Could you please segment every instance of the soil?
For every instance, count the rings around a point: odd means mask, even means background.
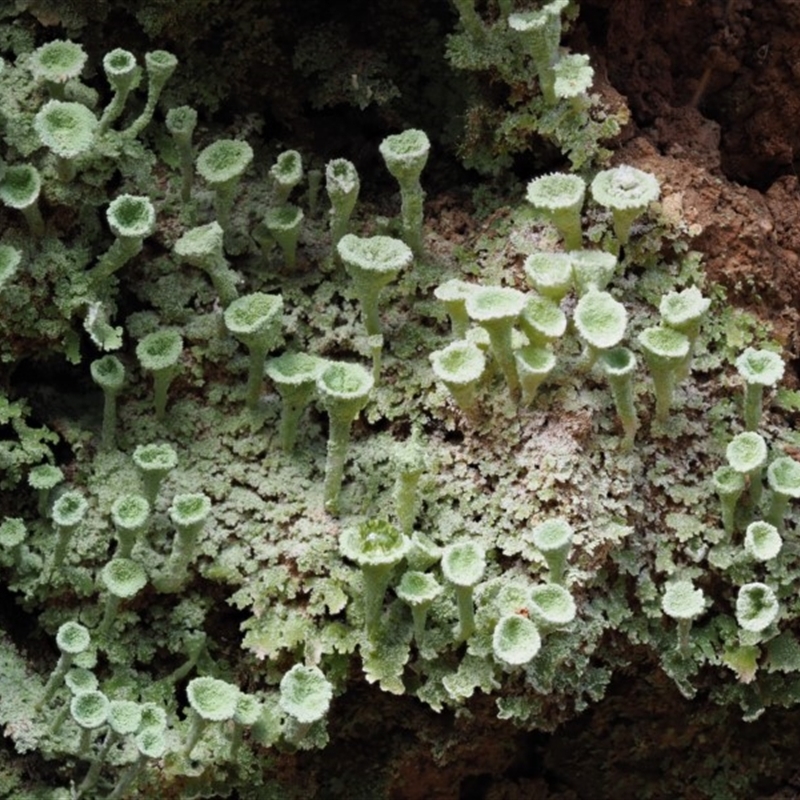
[[[800,281],[797,277],[800,198],[796,166],[800,143],[800,95],[796,88],[800,67],[797,45],[800,34],[800,5],[792,0],[756,3],[745,0],[618,1],[582,3],[583,26],[576,35],[589,39],[611,85],[626,98],[634,118],[615,157],[617,161],[632,161],[660,177],[665,205],[681,213],[695,235],[691,244],[704,254],[708,278],[729,288],[731,299],[772,322],[781,341],[795,360],[800,346]]]
[[[742,798],[749,800],[794,800],[800,793],[800,774],[795,759],[798,712],[772,710],[757,722],[744,723],[737,709],[720,709],[700,696],[691,701],[682,698],[668,677],[644,664],[615,680],[605,698],[553,733],[524,733],[497,719],[493,701],[476,697],[466,714],[454,719],[450,713],[435,717],[413,700],[390,698],[370,687],[347,693],[330,717],[337,720],[359,719],[359,727],[347,722],[331,728],[331,744],[324,750],[287,758],[285,775],[302,795],[333,800],[343,796],[336,776],[350,775],[348,798],[403,800],[587,800],[679,797],[683,800]],[[760,775],[755,787],[740,788],[743,775]],[[432,752],[432,742],[448,742],[437,752]],[[363,776],[354,785],[353,774]]]

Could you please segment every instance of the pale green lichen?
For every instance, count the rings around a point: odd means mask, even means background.
[[[30,125],[39,103],[22,60],[4,65],[5,153],[41,169],[48,198],[48,235],[37,245],[9,213],[9,267],[3,275],[3,363],[53,363],[54,353],[79,360],[87,308],[118,336],[102,336],[94,323],[95,345],[125,345],[116,357],[133,376],[120,402],[119,451],[93,445],[100,413],[72,411],[72,393],[60,385],[50,421],[63,441],[36,424],[24,396],[23,371],[10,371],[8,396],[0,395],[0,420],[8,434],[0,448],[9,553],[2,555],[8,591],[39,615],[40,628],[51,634],[73,617],[99,634],[70,669],[95,667],[109,696],[106,721],[113,729],[117,705],[149,698],[151,723],[107,751],[103,733],[79,734],[68,713],[73,695],[98,689],[92,673],[56,682],[53,700],[66,715],[59,730],[33,712],[48,669],[32,673],[11,644],[0,637],[0,722],[19,750],[47,750],[49,775],[64,775],[86,737],[104,796],[197,788],[201,771],[205,791],[262,791],[265,749],[325,746],[325,720],[304,723],[280,706],[278,685],[288,665],[304,659],[304,670],[320,669],[332,693],[348,692],[359,672],[385,691],[408,694],[437,710],[458,708],[478,691],[493,695],[500,717],[528,730],[557,725],[601,698],[633,646],[659,665],[685,695],[710,690],[717,702],[739,704],[751,715],[766,704],[790,703],[798,660],[787,642],[796,610],[788,599],[798,570],[770,535],[745,534],[745,544],[723,535],[711,476],[738,424],[724,373],[743,347],[776,349],[761,328],[716,305],[697,349],[704,379],[688,378],[657,441],[649,433],[645,408],[635,451],[618,448],[611,392],[575,368],[579,342],[557,301],[529,294],[510,324],[511,351],[521,384],[557,351],[557,361],[532,408],[515,407],[490,379],[501,357],[474,327],[452,350],[478,356],[473,371],[470,426],[436,386],[427,355],[443,350],[444,313],[432,290],[454,279],[467,297],[491,284],[522,285],[508,248],[528,257],[550,233],[533,227],[517,199],[490,197],[505,208],[472,245],[471,230],[460,246],[432,231],[425,259],[402,274],[383,308],[386,341],[381,383],[347,409],[349,479],[340,505],[335,464],[327,485],[322,478],[327,419],[310,399],[330,407],[316,367],[354,358],[360,325],[348,288],[329,260],[330,234],[311,214],[303,231],[302,272],[265,275],[247,237],[224,237],[218,224],[194,226],[211,211],[202,190],[178,204],[185,189],[166,133],[125,141],[109,125],[80,162],[81,178],[59,186]],[[309,405],[294,446],[281,449],[279,398],[266,392],[253,410],[236,403],[237,343],[222,329],[210,286],[182,260],[209,270],[223,307],[241,292],[281,292],[287,349],[311,359]],[[652,325],[652,305],[699,280],[696,257],[666,258],[686,245],[655,216],[629,239],[618,266],[571,263],[563,295],[608,291],[624,300],[633,331]],[[106,208],[106,185],[118,196],[148,197],[159,210],[157,230],[137,263],[94,296],[86,274],[110,240],[86,209]],[[182,338],[181,379],[163,424],[152,420],[129,344],[168,327]],[[393,561],[378,601],[364,602],[364,573],[337,550],[338,533],[398,513],[402,559]],[[49,465],[58,456],[73,488],[87,504],[58,571],[46,569],[60,534],[35,514],[36,465]],[[502,163],[502,137],[519,134],[520,113],[543,134],[551,124],[568,133],[581,157],[592,159],[588,110],[562,103],[548,110],[521,97],[518,111],[500,115],[493,169]],[[569,564],[553,570],[571,589],[531,586],[549,558],[525,532],[556,514],[572,522]],[[180,692],[200,676],[221,682],[231,703],[193,746]],[[689,646],[677,651],[661,606],[669,587],[683,581],[703,592],[704,621],[696,623]],[[511,42],[509,3],[480,18],[472,50],[491,44],[502,80],[526,60]],[[114,561],[139,562],[149,580],[103,624],[104,568],[118,539]],[[415,428],[425,431],[423,449],[436,455],[436,469],[420,477],[408,511],[396,513],[398,475],[419,470],[392,457]],[[736,589],[762,578],[781,604],[786,630],[779,635],[774,620],[753,631],[753,609],[734,609]],[[174,577],[169,568],[177,506],[202,493],[199,525]],[[251,170],[231,209],[236,222],[262,219],[275,194]],[[144,490],[152,502],[147,515],[132,450],[159,437],[170,442]],[[468,588],[451,563],[454,543],[467,542],[480,553],[477,585]],[[770,413],[768,438],[776,453],[790,452],[794,435],[783,422],[786,392]],[[636,365],[623,351],[610,351],[601,363],[613,373]],[[768,510],[735,506],[730,531]],[[602,239],[602,218],[592,208],[582,240]],[[252,119],[232,119],[228,136],[255,136]],[[353,230],[384,233],[391,222],[352,219]],[[632,441],[635,417],[619,410],[627,438]],[[59,504],[55,522],[69,528],[69,515]],[[150,142],[163,151],[165,165],[157,164]],[[532,626],[543,641],[534,657]],[[87,385],[88,364],[73,373]],[[778,512],[793,527],[792,506]],[[678,323],[662,308],[663,326]],[[136,62],[118,53],[121,67]]]

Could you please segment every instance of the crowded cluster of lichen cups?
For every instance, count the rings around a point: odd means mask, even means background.
[[[122,626],[119,610],[145,593],[176,594],[186,589],[199,538],[212,513],[212,499],[201,491],[163,497],[164,481],[178,464],[177,451],[165,441],[137,446],[132,455],[140,480],[139,490],[119,494],[111,504],[108,526],[113,533],[111,558],[95,575],[101,609],[91,629],[76,621],[61,623],[55,639],[62,656],[35,703],[35,712],[47,723],[42,745],[49,750],[72,752],[92,763],[74,793],[78,797],[96,792],[108,759],[121,744],[132,758],[107,797],[123,797],[147,764],[173,752],[188,762],[209,724],[223,725],[233,759],[245,727],[266,726],[265,714],[279,721],[259,739],[266,745],[279,739],[294,747],[324,743],[324,730],[310,736],[311,726],[325,718],[333,686],[316,666],[297,664],[286,672],[267,712],[261,700],[214,676],[195,677],[188,683],[189,719],[180,744],[167,723],[167,711],[156,703],[106,696],[92,670],[99,654],[112,648]],[[337,514],[351,427],[380,376],[382,341],[378,302],[380,291],[422,253],[423,194],[419,179],[430,149],[426,134],[414,129],[384,139],[380,151],[400,186],[402,238],[352,235],[347,226],[358,196],[359,180],[353,164],[341,158],[329,162],[325,175],[330,211],[331,260],[347,273],[361,307],[372,357],[372,368],[302,352],[278,351],[282,344],[283,298],[266,292],[240,293],[241,278],[228,260],[225,243],[238,235],[232,215],[243,175],[253,161],[253,150],[245,140],[215,140],[193,158],[192,135],[198,116],[188,106],[169,110],[165,127],[174,140],[181,176],[179,197],[187,220],[195,220],[193,193],[197,174],[213,194],[214,220],[187,228],[172,245],[175,258],[205,272],[214,288],[220,313],[218,336],[233,338],[248,350],[249,364],[245,403],[253,411],[259,406],[266,375],[283,400],[279,439],[288,459],[292,455],[302,414],[314,395],[330,419],[324,494],[325,511]],[[32,56],[32,70],[51,96],[36,114],[33,125],[39,144],[51,151],[55,178],[65,185],[79,182],[99,141],[134,140],[151,122],[159,96],[178,61],[163,50],[145,56],[148,83],[145,107],[125,129],[114,129],[143,73],[132,53],[118,49],[107,55],[102,64],[114,96],[99,118],[88,104],[67,99],[66,81],[78,82],[87,57],[81,46],[58,40],[40,48]],[[29,546],[25,520],[6,518],[0,527],[5,562],[27,574],[37,570],[53,585],[67,585],[91,502],[81,490],[66,486],[62,470],[45,464],[30,471],[29,484],[39,492],[39,510],[52,521],[52,552]],[[156,205],[148,196],[122,193],[109,203],[104,217],[115,240],[86,274],[85,327],[99,350],[116,350],[123,344],[119,329],[112,327],[114,278],[139,255],[158,225]],[[294,267],[303,212],[288,200],[304,176],[301,155],[285,150],[270,170],[270,204],[252,235],[266,253],[277,243],[288,271]],[[134,348],[140,374],[151,376],[155,423],[168,421],[170,388],[185,356],[184,335],[178,327],[162,327],[143,335]],[[118,404],[129,386],[129,369],[118,355],[110,351],[91,362],[90,375],[105,397],[99,449],[108,453],[118,450]],[[36,167],[27,164],[8,167],[2,181],[4,204],[23,212],[33,237],[52,235],[36,204],[42,179]],[[401,469],[397,503],[411,526],[419,468]],[[25,258],[19,249],[3,245],[3,281],[11,280]],[[157,518],[166,516],[173,531],[171,548],[160,551],[151,536]],[[167,683],[192,672],[203,651],[202,642]],[[372,634],[381,598],[373,592],[366,626]]]
[[[171,752],[188,760],[209,723],[225,726],[233,759],[244,730],[265,719],[265,702],[216,677],[196,677],[188,683],[189,721],[182,744],[168,728],[167,711],[156,703],[104,695],[93,672],[99,654],[112,646],[123,625],[117,612],[147,591],[176,595],[187,587],[197,544],[212,511],[212,500],[202,492],[177,492],[169,499],[163,497],[164,481],[179,462],[175,448],[166,442],[138,445],[131,455],[139,475],[139,489],[117,495],[110,508],[111,559],[95,575],[100,598],[99,614],[90,629],[75,620],[61,623],[55,638],[61,657],[32,708],[44,727],[39,746],[47,752],[71,752],[91,763],[83,780],[72,790],[75,797],[94,795],[108,761],[119,767],[118,749],[124,746],[123,769],[106,797],[125,797],[144,767]],[[241,178],[254,154],[245,141],[219,139],[194,156],[191,138],[198,115],[186,106],[167,113],[167,129],[174,139],[181,170],[180,198],[190,216],[195,172],[213,192],[214,221],[190,228],[175,242],[175,257],[207,272],[221,307],[219,335],[232,337],[248,349],[250,363],[246,402],[249,408],[258,404],[265,372],[285,398],[280,438],[288,455],[293,447],[299,419],[316,386],[332,421],[326,493],[332,510],[337,504],[351,422],[367,399],[373,376],[358,365],[287,352],[266,361],[280,343],[283,307],[280,295],[257,292],[239,296],[240,277],[227,263],[223,241],[232,224],[230,216]],[[85,89],[78,79],[88,57],[81,46],[68,41],[53,41],[33,52],[27,67],[49,96],[33,119],[36,146],[48,149],[53,161],[41,172],[32,164],[1,164],[1,202],[23,213],[33,239],[54,235],[38,204],[43,174],[65,186],[79,184],[81,175],[104,148],[125,147],[150,125],[161,91],[178,63],[174,56],[162,50],[146,54],[147,96],[143,107],[126,128],[114,129],[143,73],[133,54],[117,48],[103,59],[103,68],[114,95],[99,117],[90,105],[71,98]],[[31,469],[27,482],[39,495],[38,511],[51,521],[52,541],[43,549],[33,546],[25,519],[10,516],[0,523],[3,565],[28,575],[39,573],[49,585],[68,588],[91,501],[82,490],[65,485],[63,470],[47,463]],[[117,350],[122,344],[120,330],[109,325],[115,278],[141,251],[158,226],[156,204],[147,196],[122,193],[109,203],[104,214],[114,241],[86,274],[85,327],[99,350]],[[280,739],[292,746],[308,746],[310,727],[325,717],[333,688],[316,666],[297,664],[285,673],[272,703],[277,732],[265,735],[264,744]],[[182,331],[171,326],[147,332],[134,349],[141,373],[152,376],[154,417],[159,424],[167,419],[170,385],[180,370],[185,351]],[[264,223],[291,268],[299,229],[286,212],[288,195],[303,176],[299,153],[281,153],[272,171],[273,199]],[[90,375],[105,397],[99,449],[112,453],[118,446],[118,404],[131,378],[123,360],[110,351],[90,363]],[[342,239],[355,201],[352,165],[340,159],[330,165],[330,192],[334,206],[331,228]],[[0,250],[0,283],[10,282],[26,264],[26,252],[4,243]],[[166,517],[174,532],[171,547],[160,552],[151,537],[155,518]],[[201,644],[177,673],[188,676],[203,653]],[[421,198],[409,218],[421,227]],[[364,302],[377,301],[375,289],[367,287]]]
[[[563,240],[564,251],[529,253],[524,262],[524,275],[532,291],[524,292],[511,287],[483,286],[452,279],[435,290],[450,316],[455,341],[430,356],[433,369],[465,413],[474,413],[477,388],[487,372],[487,353],[502,373],[513,400],[528,406],[557,364],[556,345],[568,331],[578,337],[584,346],[578,368],[587,371],[598,365],[608,380],[625,435],[623,447],[631,448],[639,424],[632,395],[637,356],[623,344],[628,326],[628,310],[607,290],[618,271],[617,251],[628,241],[631,224],[658,198],[659,188],[654,176],[626,165],[597,173],[590,187],[595,202],[611,212],[615,235],[607,250],[583,248],[581,214],[585,202],[586,182],[575,174],[547,174],[528,183],[527,198],[537,212],[556,226]],[[695,286],[664,296],[661,305],[661,324],[641,331],[637,340],[651,373],[656,399],[656,419],[663,423],[667,418],[676,381],[688,376],[693,346],[699,332],[700,322],[710,303]],[[576,296],[571,320],[562,308],[566,297]]]
[[[269,169],[269,205],[249,234],[269,259],[277,246],[287,274],[295,268],[305,211],[289,199],[307,176],[310,217],[322,180],[330,202],[328,268],[343,272],[359,305],[371,364],[284,347],[284,299],[278,292],[241,291],[244,283],[230,255],[241,232],[235,211],[243,177],[254,161],[254,150],[242,139],[217,139],[194,156],[192,137],[198,116],[187,106],[168,110],[165,128],[174,141],[184,225],[171,247],[174,259],[204,272],[214,291],[218,336],[245,349],[249,368],[240,399],[256,421],[268,385],[281,396],[278,440],[286,459],[293,458],[304,413],[313,401],[327,413],[328,437],[322,512],[337,520],[339,555],[359,570],[349,611],[360,624],[359,646],[369,677],[391,691],[402,692],[402,659],[382,672],[381,661],[391,662],[396,606],[387,614],[387,596],[397,597],[408,611],[403,622],[423,663],[444,654],[491,663],[491,672],[523,673],[550,638],[574,629],[579,613],[569,561],[575,534],[571,520],[551,513],[519,534],[538,565],[534,582],[490,579],[493,555],[480,543],[459,535],[441,547],[417,525],[421,498],[420,480],[432,466],[416,437],[397,454],[393,518],[352,522],[341,498],[352,426],[382,379],[384,343],[380,292],[425,258],[421,177],[431,146],[422,130],[411,129],[385,138],[378,149],[400,189],[401,209],[397,235],[358,235],[350,230],[361,182],[353,163],[333,158],[322,175],[305,176],[300,152],[287,149]],[[456,278],[441,282],[432,294],[450,320],[450,339],[428,355],[432,373],[447,393],[466,432],[484,423],[485,399],[505,387],[517,414],[524,415],[540,401],[543,386],[562,369],[606,382],[618,415],[620,458],[631,452],[645,419],[652,439],[666,434],[679,385],[690,377],[692,357],[710,301],[694,286],[665,294],[659,304],[660,323],[642,329],[626,344],[631,313],[614,290],[624,249],[660,191],[655,177],[627,165],[597,172],[589,187],[595,213],[608,221],[604,247],[589,247],[583,231],[587,184],[576,174],[549,174],[529,182],[528,204],[559,232],[563,250],[526,253],[522,273],[493,285]],[[75,791],[77,798],[95,793],[110,758],[119,769],[107,797],[122,798],[147,766],[169,756],[189,771],[211,730],[229,745],[209,760],[235,760],[246,729],[258,743],[300,747],[325,744],[324,721],[335,689],[310,652],[283,673],[277,691],[247,692],[214,674],[196,675],[186,684],[187,720],[173,721],[158,703],[101,692],[93,670],[100,652],[110,654],[127,618],[119,613],[147,592],[176,596],[191,586],[199,542],[213,514],[212,498],[202,490],[164,494],[179,455],[169,443],[154,440],[132,450],[140,487],[117,494],[109,510],[110,557],[94,576],[100,601],[92,626],[70,619],[57,629],[58,662],[34,704],[38,719],[47,722],[44,749],[75,754],[91,763]],[[777,354],[748,348],[735,364],[745,384],[744,432],[732,437],[725,465],[708,480],[719,494],[726,541],[716,544],[717,564],[769,564],[779,557],[788,503],[800,494],[800,464],[783,454],[769,460],[767,444],[759,431],[764,389],[780,381],[784,365]],[[85,105],[65,98],[63,83],[78,79],[86,59],[79,45],[55,41],[37,51],[32,70],[50,94],[33,123],[59,182],[76,182],[98,136],[136,137],[151,123],[159,96],[177,61],[161,50],[145,57],[148,85],[144,107],[125,129],[114,129],[142,75],[133,54],[115,49],[102,62],[114,96],[99,117]],[[15,516],[0,523],[3,565],[25,572],[39,571],[53,586],[67,585],[91,498],[65,484],[62,470],[44,464],[31,471],[28,484],[39,493],[39,511],[52,521],[50,549],[37,551],[26,543],[26,521]],[[144,195],[121,193],[107,205],[106,220],[115,240],[87,273],[86,329],[102,351],[119,340],[98,309],[111,308],[115,276],[139,255],[159,224],[154,203]],[[140,374],[152,379],[154,429],[169,422],[171,388],[187,363],[184,332],[167,325],[142,335],[134,348]],[[755,659],[754,648],[775,634],[781,610],[770,574],[738,586],[736,618],[741,630],[741,659]],[[90,364],[91,377],[104,395],[100,451],[114,453],[120,440],[118,406],[129,376],[124,360],[108,351]],[[676,574],[661,589],[663,615],[677,621],[679,654],[691,655],[691,624],[709,608],[709,598],[688,578]],[[0,184],[0,200],[23,213],[32,236],[45,236],[47,227],[36,202],[42,178],[33,165],[9,165]],[[205,646],[200,640],[162,688],[167,695],[176,681],[200,671]],[[26,263],[22,251],[4,244],[0,250],[0,286]],[[212,194],[213,218],[198,225],[196,176]],[[638,353],[646,364],[654,395],[653,411],[637,391]],[[539,78],[552,89],[559,74],[543,61]],[[519,32],[539,20],[513,14],[508,23]],[[168,547],[149,536],[155,527],[173,532]],[[442,682],[454,703],[467,695],[446,678]],[[764,470],[770,494],[762,499]]]
[[[468,419],[475,420],[481,383],[492,381],[491,362],[503,376],[513,401],[528,406],[557,364],[556,346],[561,337],[570,333],[582,341],[583,353],[572,366],[578,370],[597,369],[609,384],[623,434],[620,451],[632,449],[640,423],[635,401],[636,353],[624,345],[629,312],[607,289],[618,272],[617,255],[629,240],[632,224],[658,198],[659,187],[655,177],[627,165],[598,172],[589,188],[595,202],[610,212],[615,236],[606,250],[584,249],[581,218],[587,184],[577,174],[547,174],[528,183],[527,201],[560,232],[564,251],[531,253],[524,261],[524,274],[533,292],[450,280],[435,291],[450,316],[454,341],[429,356],[434,371]],[[757,433],[765,388],[774,387],[783,376],[784,362],[776,352],[747,348],[735,362],[744,385],[742,403],[745,432],[735,435],[727,449],[728,464],[715,471],[710,481],[720,497],[723,528],[731,545],[737,530],[746,525],[745,535],[734,558],[746,563],[773,563],[782,548],[781,535],[790,500],[800,497],[800,463],[782,453],[771,459],[766,472],[770,495],[766,509],[761,506],[763,475],[768,459],[767,441]],[[690,375],[692,357],[710,301],[695,286],[662,296],[659,324],[642,329],[635,338],[651,377],[655,397],[651,434],[659,436],[668,424],[677,385]],[[744,648],[775,635],[779,609],[774,582],[749,582],[737,588],[736,615]],[[662,603],[663,613],[678,621],[678,650],[687,656],[691,621],[706,612],[708,603],[701,589],[679,576],[666,583]],[[504,616],[494,631],[495,656],[499,642],[528,642],[520,651],[528,661],[539,650],[531,613],[511,624]],[[551,562],[540,527],[533,532],[538,549]],[[561,307],[573,292],[571,320]],[[553,519],[543,524],[554,531],[567,522]],[[563,577],[563,565],[555,573]]]

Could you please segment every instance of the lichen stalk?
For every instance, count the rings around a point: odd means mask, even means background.
[[[633,446],[639,423],[635,405],[633,376],[635,368],[635,356],[626,348],[620,348],[603,353],[602,362],[603,368],[611,390],[617,412],[625,434],[622,445],[622,450],[630,450]]]
[[[325,508],[331,513],[337,512],[347,453],[351,437],[351,421],[338,418],[334,416],[330,418],[329,435],[326,452],[326,464],[323,496]]]
[[[141,113],[124,132],[125,137],[133,138],[143,131],[151,121],[161,94],[165,85],[178,65],[177,58],[171,53],[161,50],[157,50],[145,54],[146,69],[148,78],[147,96],[145,105]]]
[[[746,382],[744,389],[744,400],[743,413],[745,428],[748,431],[757,431],[763,414],[763,401],[764,385]]]
[[[458,642],[467,640],[475,632],[476,628],[473,595],[473,587],[454,585],[457,605],[459,624],[455,635]]]

